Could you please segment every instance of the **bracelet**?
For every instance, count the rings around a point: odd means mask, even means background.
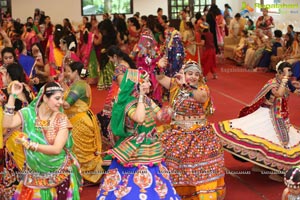
[[[189,97],[194,97],[193,91],[190,91],[189,93]]]
[[[29,149],[33,151],[37,151],[39,144],[36,142],[30,142],[29,147]]]
[[[7,115],[12,115],[10,116],[14,115],[15,106],[13,106],[5,105],[4,108],[4,114]]]
[[[14,99],[18,99],[18,95],[16,94],[10,94],[12,95]]]
[[[144,101],[144,95],[139,94],[141,95],[139,95],[138,103],[143,103]]]

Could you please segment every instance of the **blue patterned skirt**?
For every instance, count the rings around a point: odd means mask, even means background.
[[[97,200],[110,200],[114,199],[131,200],[157,200],[161,199],[174,200],[179,200],[180,198],[177,194],[170,180],[170,175],[164,163],[157,165],[144,165],[137,167],[125,167],[118,163],[116,159],[113,159],[111,164],[97,192]]]

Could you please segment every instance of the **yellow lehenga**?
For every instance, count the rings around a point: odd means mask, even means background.
[[[70,121],[73,126],[72,133],[74,143],[73,150],[80,164],[81,169],[82,173],[82,177],[86,180],[93,183],[97,183],[100,179],[103,173],[102,164],[101,152],[101,148],[100,128],[97,121],[96,117],[90,109],[91,102],[91,98],[86,96],[86,89],[91,90],[89,85],[84,81],[78,81],[72,85],[69,90],[66,94],[66,101],[72,106],[65,111]]]

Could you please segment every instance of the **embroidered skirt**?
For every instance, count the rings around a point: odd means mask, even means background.
[[[217,197],[214,199],[223,199],[225,195],[224,170],[224,157],[222,147],[219,139],[213,131],[211,125],[198,125],[196,124],[188,129],[180,127],[179,125],[171,125],[171,128],[167,130],[160,135],[160,138],[164,148],[165,148],[166,164],[170,172],[172,181],[179,195],[184,198],[210,199],[213,197]]]
[[[280,141],[280,137],[276,131],[274,123],[272,119],[270,109],[265,107],[260,107],[258,110],[244,117],[218,123],[213,126],[218,136],[221,138],[224,148],[233,154],[241,158],[270,169],[273,170],[286,170],[293,166],[300,164],[299,155],[300,157],[300,131],[291,125],[288,130],[289,142],[285,147]]]

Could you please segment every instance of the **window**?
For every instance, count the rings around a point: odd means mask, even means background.
[[[11,0],[0,0],[0,13],[1,11],[0,16],[0,22],[4,16],[5,13],[7,12],[11,14]]]
[[[190,16],[194,16],[194,14],[200,11],[203,15],[202,11],[206,5],[210,5],[216,1],[214,0],[170,0],[168,1],[169,13],[169,18],[172,20],[181,18],[180,17],[180,11],[181,11],[188,6],[190,9]]]

